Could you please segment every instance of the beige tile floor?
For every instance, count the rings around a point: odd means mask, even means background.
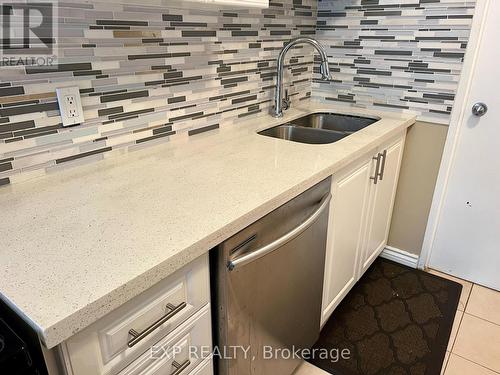
[[[500,374],[500,292],[495,291],[430,269],[430,272],[458,282],[463,285],[462,293],[449,342],[448,349],[443,365],[441,375],[495,375]],[[328,375],[324,371],[304,361],[295,372],[294,375]]]

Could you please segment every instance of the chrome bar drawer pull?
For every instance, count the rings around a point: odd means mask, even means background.
[[[191,363],[189,359],[188,359],[181,364],[174,360],[172,364],[172,366],[176,368],[176,370],[169,375],[178,375],[190,365]]]
[[[385,169],[386,160],[387,154],[387,150],[383,150],[385,151],[381,154],[378,154],[383,158],[383,162],[381,164],[381,169],[379,173],[378,172],[379,180],[381,181],[383,180]]]
[[[177,314],[187,306],[186,302],[183,302],[176,306],[169,303],[166,306],[169,311],[163,316],[159,319],[146,328],[143,332],[137,332],[136,330],[132,329],[129,330],[129,334],[133,338],[129,340],[127,344],[129,348],[133,347],[135,345],[158,328],[167,321]]]

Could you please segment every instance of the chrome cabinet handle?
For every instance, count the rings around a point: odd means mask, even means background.
[[[479,103],[475,103],[472,108],[472,114],[475,116],[480,117],[486,114],[488,110],[488,108],[486,104],[481,102],[477,102]]]
[[[382,154],[379,154],[383,160],[383,162],[381,162],[381,168],[379,174],[378,172],[379,180],[381,181],[383,180],[385,169],[386,160],[387,154],[387,150],[384,150]]]
[[[140,333],[133,329],[129,329],[129,334],[133,338],[129,340],[127,344],[129,348],[133,347],[135,345],[158,328],[167,321],[177,314],[183,309],[187,306],[186,302],[183,302],[176,306],[169,303],[165,306],[169,309],[169,312],[153,323]]]
[[[299,225],[278,239],[268,244],[249,253],[228,261],[227,266],[228,270],[231,271],[238,267],[249,263],[279,248],[286,243],[296,237],[308,228],[328,206],[331,199],[331,194],[329,193],[321,199],[319,208],[315,211],[304,221]]]
[[[376,160],[375,173],[375,175],[370,177],[370,179],[374,181],[374,185],[378,183],[379,174],[379,170],[381,161],[381,155],[379,152],[375,158],[375,156],[371,159]]]
[[[172,364],[176,369],[175,371],[170,374],[171,375],[178,375],[190,365],[191,363],[189,359],[188,359],[181,364],[174,360]]]

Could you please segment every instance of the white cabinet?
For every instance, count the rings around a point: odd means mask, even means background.
[[[367,212],[366,208],[370,190],[368,181],[372,170],[371,159],[361,161],[334,175],[332,182],[332,198],[329,217],[325,271],[325,275],[323,293],[322,324],[326,321],[338,304],[351,288],[357,280],[358,268],[358,255],[361,251],[364,224]]]
[[[211,333],[209,272],[208,255],[205,254],[182,268],[140,295],[134,298],[61,344],[62,362],[68,375],[98,375],[135,374],[140,375],[174,372],[177,365],[186,367],[182,373],[187,374],[202,362],[203,358],[187,358],[188,347],[198,347],[211,348]],[[153,348],[179,348],[175,356],[162,357],[152,362]]]
[[[332,200],[330,210],[324,280],[321,324],[324,324],[341,301],[384,248],[386,244],[404,144],[405,134],[400,134],[337,173],[332,178]]]
[[[400,165],[404,143],[403,139],[382,146],[378,155],[381,159],[379,178],[377,184],[373,184],[371,191],[370,204],[370,220],[368,221],[366,242],[362,256],[362,261],[360,265],[361,270],[361,274],[365,272],[376,258],[382,251],[386,245],[392,214],[394,199],[396,191]]]

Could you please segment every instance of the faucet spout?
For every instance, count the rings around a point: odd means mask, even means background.
[[[321,58],[320,71],[323,80],[331,80],[330,69],[329,69],[327,53],[323,46],[315,39],[307,37],[300,37],[291,40],[280,52],[277,61],[277,78],[275,96],[274,117],[278,118],[283,116],[283,88],[284,66],[284,60],[287,53],[291,48],[299,44],[308,44],[314,47],[318,52]]]

